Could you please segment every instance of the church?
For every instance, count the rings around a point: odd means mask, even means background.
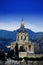
[[[17,31],[16,37],[16,41],[11,42],[10,47],[10,48],[15,50],[15,46],[17,42],[18,46],[19,51],[21,57],[21,55],[27,56],[26,55],[27,53],[32,54],[34,54],[34,44],[31,40],[30,42],[29,39],[28,33],[25,27],[24,22],[22,19],[20,27]]]

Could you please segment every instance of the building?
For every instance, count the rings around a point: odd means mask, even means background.
[[[29,53],[33,54],[34,52],[34,43],[30,41],[29,40],[28,33],[24,25],[24,24],[23,20],[22,20],[20,28],[17,30],[16,39],[16,41],[12,42],[10,46],[10,48],[15,50],[15,46],[17,42],[18,43],[18,47],[20,55],[25,54],[24,57],[27,53],[31,54]]]

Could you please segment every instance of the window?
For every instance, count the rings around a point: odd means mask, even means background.
[[[21,39],[22,41],[22,37],[21,35]]]
[[[26,35],[24,39],[25,41],[26,39]]]
[[[18,42],[19,40],[19,35],[17,40]]]
[[[31,49],[31,45],[29,45],[29,52]]]
[[[25,50],[24,46],[20,46],[19,52],[20,51],[21,52],[25,52]]]

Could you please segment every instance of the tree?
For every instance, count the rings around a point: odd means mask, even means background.
[[[0,60],[5,61],[6,61],[6,60],[5,56],[6,58],[4,51],[1,50],[0,53]]]
[[[18,43],[16,43],[15,50],[15,54],[16,58],[19,58],[19,54],[18,47]]]
[[[9,50],[7,54],[7,58],[10,58],[14,56],[14,48],[13,50]]]

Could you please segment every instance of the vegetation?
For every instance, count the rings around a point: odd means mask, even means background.
[[[4,52],[2,51],[0,51],[0,60],[5,61],[6,61],[6,56]]]
[[[10,58],[14,56],[14,50],[9,50],[7,54],[7,58]]]
[[[10,58],[17,61],[22,61],[24,59],[22,58],[14,58],[16,57],[12,58],[14,57]]]
[[[15,57],[18,58],[19,58],[19,54],[18,45],[16,42],[15,51]]]
[[[39,61],[43,60],[43,57],[38,58],[34,58],[30,57],[32,58],[24,57],[24,61],[25,60],[29,61],[27,60],[34,61]]]

